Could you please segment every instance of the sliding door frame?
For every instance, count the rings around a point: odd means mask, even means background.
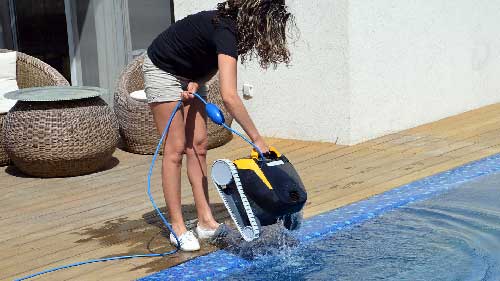
[[[8,2],[10,18],[10,29],[12,41],[12,45],[14,50],[18,50],[17,33],[16,21],[15,4],[15,0],[9,0]]]
[[[71,83],[74,86],[79,86],[83,85],[81,61],[80,49],[79,45],[80,41],[77,22],[77,17],[76,6],[72,4],[73,0],[64,0],[67,28],[68,44],[70,61]]]

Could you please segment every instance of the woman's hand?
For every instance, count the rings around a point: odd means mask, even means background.
[[[269,146],[267,145],[262,137],[258,137],[255,141],[254,139],[254,144],[260,149],[263,154],[269,152]]]
[[[189,84],[187,86],[187,91],[183,91],[181,94],[181,100],[183,101],[187,101],[191,100],[195,98],[194,93],[196,93],[197,92],[199,88],[199,84],[196,82],[189,82]]]

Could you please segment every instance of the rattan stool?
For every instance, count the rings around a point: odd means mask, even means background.
[[[39,177],[64,177],[82,175],[97,171],[107,164],[116,148],[119,137],[117,120],[111,108],[98,96],[87,96],[65,100],[51,101],[35,100],[37,101],[19,100],[6,117],[3,135],[5,150],[15,166],[28,175]],[[65,91],[78,93],[78,87],[53,87],[53,91],[61,92]],[[37,91],[47,91],[48,88],[33,88],[32,93],[36,94]],[[81,91],[89,90],[85,86]]]
[[[4,166],[9,164],[10,162],[10,160],[4,148],[3,142],[2,132],[3,134],[3,123],[5,119],[6,115],[6,113],[0,113],[0,166]]]
[[[36,58],[20,52],[17,52],[16,71],[17,81],[19,88],[25,88],[49,86],[66,86],[70,84],[58,71],[42,61]],[[10,164],[10,160],[5,151],[2,144],[4,142],[2,136],[3,121],[5,118],[5,114],[0,113],[0,166],[2,166]],[[11,50],[0,49],[0,53],[11,52]]]

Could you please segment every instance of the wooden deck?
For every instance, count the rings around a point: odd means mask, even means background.
[[[162,235],[159,222],[154,214],[145,192],[146,186],[146,172],[152,157],[131,154],[117,150],[108,170],[85,176],[60,179],[40,179],[24,177],[13,167],[3,167],[0,174],[0,280],[9,280],[52,267],[84,260],[123,254],[132,254],[153,251],[166,251],[171,248]],[[486,107],[398,133],[389,135],[353,146],[340,146],[328,143],[309,142],[290,140],[268,139],[268,143],[275,146],[293,162],[301,175],[309,193],[309,200],[305,209],[305,216],[309,217],[350,203],[433,174],[500,152],[500,104]],[[180,253],[172,257],[121,261],[94,264],[50,274],[36,280],[133,280],[215,249],[205,244],[202,252],[195,254]],[[248,154],[250,148],[240,140],[236,139],[223,147],[209,151],[209,162],[219,158],[237,158]],[[186,218],[192,226],[196,217],[188,181],[183,179],[183,201]],[[211,186],[211,195],[217,218],[222,221],[227,220],[228,216]],[[160,205],[164,205],[160,189],[160,172],[156,168],[154,179],[154,194]]]

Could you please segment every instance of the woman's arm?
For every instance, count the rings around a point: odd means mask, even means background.
[[[222,54],[218,54],[219,77],[220,89],[223,102],[229,112],[241,126],[254,143],[260,148],[263,153],[269,152],[268,146],[260,135],[249,115],[241,99],[237,93],[237,60],[230,56]]]

